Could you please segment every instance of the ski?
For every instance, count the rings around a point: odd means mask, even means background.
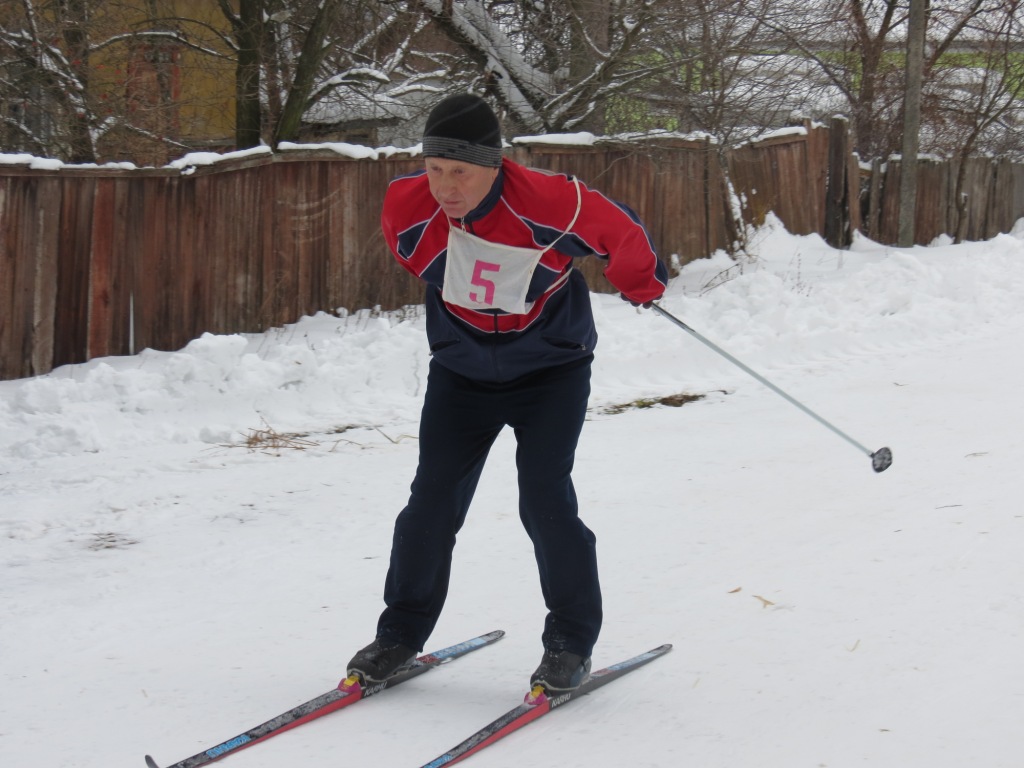
[[[420,768],[438,768],[459,762],[548,713],[552,710],[595,690],[630,672],[666,654],[673,647],[669,644],[664,644],[647,652],[592,673],[591,677],[576,690],[549,697],[539,685],[528,693],[523,703],[507,712],[456,746]]]
[[[193,768],[211,763],[233,753],[405,682],[414,678],[427,671],[495,642],[504,636],[504,631],[497,630],[449,647],[417,657],[410,665],[383,681],[364,687],[356,678],[345,678],[337,688],[293,708],[262,724],[202,752],[175,763],[167,768]],[[145,755],[145,761],[148,768],[160,768],[151,756]]]

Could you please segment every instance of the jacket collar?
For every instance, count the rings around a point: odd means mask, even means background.
[[[483,218],[495,208],[502,195],[504,179],[504,170],[500,168],[498,174],[488,193],[480,203],[471,211],[459,220],[463,224],[472,223]]]

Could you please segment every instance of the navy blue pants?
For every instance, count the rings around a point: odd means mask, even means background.
[[[543,595],[548,610],[542,640],[545,647],[589,656],[601,628],[602,609],[594,535],[579,518],[577,500],[571,477],[577,443],[585,417],[590,390],[591,357],[500,384],[486,384],[467,379],[431,361],[420,428],[419,463],[408,504],[396,520],[390,564],[384,591],[385,609],[378,622],[378,635],[421,650],[436,624],[447,596],[453,551],[492,443],[507,424],[515,431],[520,518],[533,543]],[[500,600],[503,586],[496,584],[493,599]]]

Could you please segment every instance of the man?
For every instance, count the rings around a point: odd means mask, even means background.
[[[552,693],[577,688],[589,675],[591,653],[603,621],[594,536],[580,519],[571,475],[577,443],[586,413],[596,333],[588,288],[572,259],[593,255],[607,261],[605,275],[627,300],[639,305],[658,299],[667,286],[667,273],[636,214],[568,176],[544,173],[502,158],[501,126],[491,108],[479,96],[459,95],[443,99],[428,116],[423,139],[424,170],[392,181],[381,212],[384,237],[400,264],[426,283],[427,336],[432,354],[420,427],[419,462],[407,507],[398,515],[376,639],[349,662],[349,673],[366,681],[381,681],[411,661],[433,630],[447,595],[453,548],[492,443],[507,424],[516,433],[520,518],[533,543],[548,612],[542,637],[545,655],[530,681]]]

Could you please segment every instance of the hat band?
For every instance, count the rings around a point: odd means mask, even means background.
[[[502,149],[498,147],[493,147],[445,137],[433,136],[424,136],[422,143],[424,157],[439,157],[489,167],[500,167],[502,159]]]

